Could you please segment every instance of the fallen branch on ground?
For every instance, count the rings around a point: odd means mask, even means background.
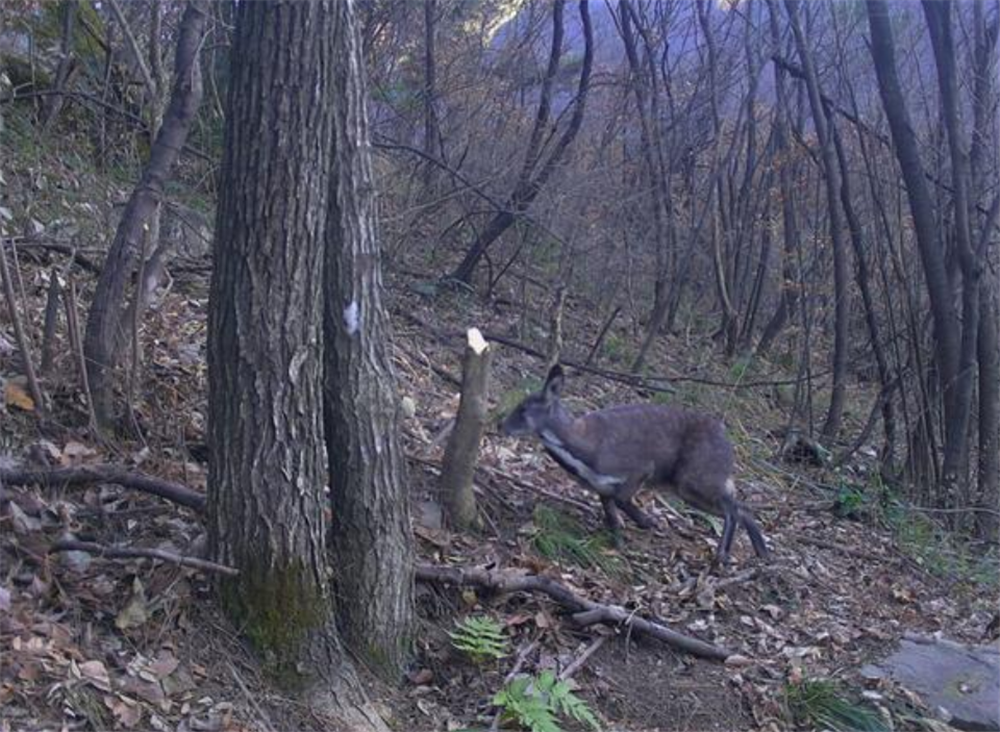
[[[34,484],[47,485],[60,485],[94,483],[112,483],[161,497],[200,513],[204,511],[205,503],[205,495],[182,485],[137,472],[130,471],[114,465],[100,464],[96,465],[64,468],[34,469],[4,468],[0,470],[0,484],[21,486]]]
[[[633,631],[662,641],[680,650],[702,658],[724,661],[735,654],[711,643],[679,633],[660,623],[639,617],[622,607],[602,604],[579,596],[563,585],[546,577],[509,571],[494,571],[471,567],[456,568],[421,564],[416,567],[415,576],[421,581],[462,586],[476,586],[503,593],[521,592],[542,592],[570,611],[572,620],[580,627],[600,623],[614,627],[624,625]]]
[[[227,576],[236,576],[240,573],[237,569],[199,558],[180,555],[162,550],[154,549],[111,547],[94,542],[89,542],[74,540],[61,540],[52,545],[48,552],[53,553],[65,551],[81,551],[107,558],[149,558]]]

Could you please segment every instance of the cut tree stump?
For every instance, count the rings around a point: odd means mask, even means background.
[[[488,396],[492,351],[478,329],[472,327],[467,334],[467,342],[463,362],[463,372],[460,403],[457,418],[446,447],[442,470],[441,485],[442,495],[452,526],[462,530],[478,527],[480,521],[473,489],[473,477],[478,457],[478,451],[488,414]]]

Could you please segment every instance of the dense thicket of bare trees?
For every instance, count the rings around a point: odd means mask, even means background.
[[[498,24],[491,3],[473,7],[437,0],[422,7],[423,23],[415,27],[409,3],[369,3],[364,32],[379,96],[377,138],[382,145],[388,209],[397,241],[419,246],[429,257],[428,274],[451,272],[488,294],[547,283],[566,286],[608,314],[622,307],[641,337],[627,363],[641,371],[663,333],[712,320],[722,356],[789,358],[814,379],[799,395],[827,412],[820,431],[826,440],[844,439],[843,418],[849,386],[874,379],[872,414],[881,425],[882,477],[911,480],[916,500],[944,508],[995,506],[997,499],[997,230],[998,124],[996,88],[998,7],[997,2],[853,3],[752,0],[730,3],[625,0],[590,10],[592,17],[571,26],[561,4],[525,3],[509,22]],[[574,136],[541,186],[524,187],[534,160],[573,129]],[[432,195],[397,174],[429,160],[440,173]],[[955,523],[995,535],[995,514],[972,510]],[[433,65],[411,66],[391,49],[409,48]],[[430,26],[438,43],[426,46]],[[791,414],[813,414],[796,405]]]

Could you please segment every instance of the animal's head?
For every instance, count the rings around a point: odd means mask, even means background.
[[[544,385],[541,390],[526,397],[510,414],[503,422],[501,428],[505,436],[522,436],[539,433],[551,424],[559,407],[561,392],[564,380],[563,369],[557,364],[550,369]]]

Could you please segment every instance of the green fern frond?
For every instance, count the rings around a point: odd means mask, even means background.
[[[504,627],[497,621],[487,616],[471,616],[456,624],[456,630],[449,632],[453,647],[467,654],[475,661],[480,662],[487,659],[497,660],[507,655],[508,647],[508,640],[504,632]]]
[[[595,730],[600,730],[600,725],[596,717],[585,701],[575,695],[569,682],[559,680],[552,671],[546,670],[536,677],[521,677],[514,680],[494,696],[493,704],[501,708],[503,716],[534,732],[562,732],[555,717],[564,716],[586,724]]]

